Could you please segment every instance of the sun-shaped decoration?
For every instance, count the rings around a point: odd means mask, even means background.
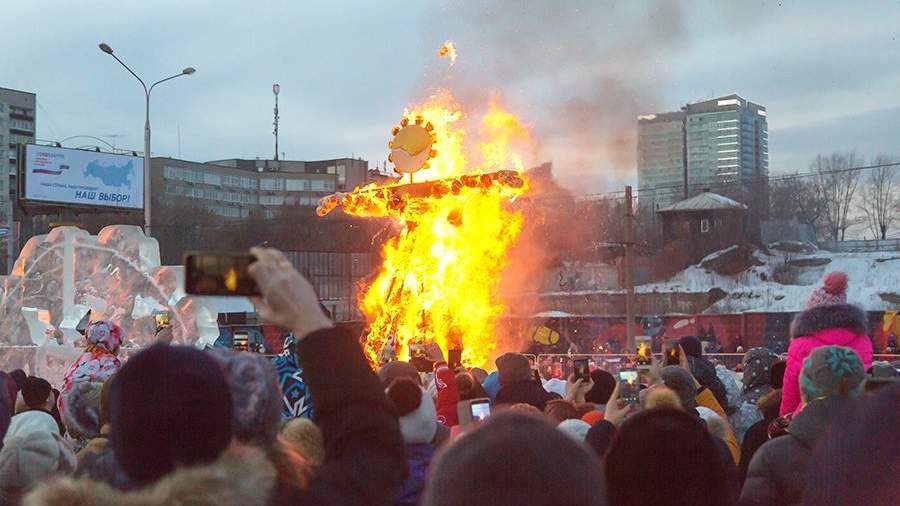
[[[409,118],[405,117],[401,120],[400,125],[394,127],[392,131],[393,139],[388,145],[390,150],[388,160],[393,163],[397,172],[405,174],[411,174],[428,167],[428,161],[436,156],[438,152],[431,148],[437,143],[433,126],[430,122],[426,122],[422,116],[416,116],[412,124]]]

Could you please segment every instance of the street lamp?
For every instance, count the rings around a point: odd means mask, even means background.
[[[119,63],[140,82],[145,92],[145,116],[144,139],[144,231],[147,236],[151,236],[151,206],[150,183],[150,171],[151,167],[150,150],[151,129],[149,119],[150,95],[153,88],[157,85],[184,75],[192,75],[197,71],[192,67],[186,67],[179,73],[160,80],[152,84],[148,88],[144,81],[134,72],[120,59],[115,55],[112,48],[107,43],[99,43],[100,50],[111,56]]]
[[[272,87],[275,98],[274,117],[274,124],[275,148],[275,152],[274,161],[278,162],[279,158],[278,137],[279,118],[278,101],[278,96],[280,92],[280,85],[276,83]],[[276,169],[279,169],[278,165],[276,162]]]

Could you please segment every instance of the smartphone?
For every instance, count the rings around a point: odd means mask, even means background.
[[[490,417],[491,413],[491,401],[487,398],[479,398],[470,400],[460,401],[457,405],[457,409],[460,425],[466,425],[477,422],[483,421]]]
[[[677,340],[666,341],[664,348],[664,360],[666,366],[671,365],[680,365],[681,361],[681,352],[679,344]]]
[[[619,380],[619,398],[626,402],[628,404],[639,404],[639,394],[640,388],[638,371],[634,369],[623,369],[618,372]]]
[[[256,260],[252,255],[246,254],[199,252],[192,252],[185,255],[185,293],[192,295],[243,296],[260,296],[259,289],[254,279],[249,275],[248,268]]]
[[[448,352],[448,365],[451,370],[454,370],[462,365],[461,363],[462,349],[449,349]]]
[[[91,311],[89,308],[82,318],[76,326],[76,331],[82,335],[85,335],[87,328],[91,321]]]
[[[589,358],[579,358],[574,360],[574,374],[575,380],[581,379],[585,382],[590,382],[590,377]]]
[[[232,350],[238,352],[246,352],[250,350],[249,336],[249,332],[235,332],[233,335]]]
[[[170,319],[171,317],[169,311],[158,311],[153,314],[156,324],[156,332],[158,333],[162,330],[170,326]]]
[[[652,363],[652,338],[647,336],[637,336],[635,339],[635,364],[638,369],[649,369]]]

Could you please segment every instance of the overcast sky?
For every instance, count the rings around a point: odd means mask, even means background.
[[[815,153],[855,148],[867,158],[880,153],[900,154],[900,1],[842,2],[755,2],[499,1],[277,1],[189,0],[103,1],[29,0],[4,11],[3,49],[0,53],[0,86],[37,92],[38,138],[52,141],[79,134],[100,136],[119,146],[142,150],[143,98],[139,83],[96,45],[103,40],[140,75],[152,82],[192,65],[198,72],[155,88],[151,110],[154,155],[179,156],[186,159],[201,161],[233,157],[271,157],[273,153],[271,84],[280,82],[281,148],[289,159],[319,159],[355,155],[377,164],[384,160],[390,127],[400,119],[404,107],[439,86],[449,86],[473,113],[494,94],[533,128],[537,142],[532,161],[553,160],[561,181],[578,192],[613,190],[634,177],[635,114],[676,109],[687,102],[735,92],[768,108],[771,172],[806,170]],[[452,69],[435,53],[446,38],[456,42],[460,58]],[[67,147],[96,143],[76,138]]]

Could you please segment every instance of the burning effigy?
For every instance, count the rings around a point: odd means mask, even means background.
[[[493,100],[472,137],[467,136],[462,108],[447,90],[441,90],[422,104],[410,107],[392,133],[389,159],[402,177],[399,183],[366,185],[351,192],[330,195],[321,199],[317,213],[322,217],[339,207],[351,216],[394,218],[398,231],[383,247],[381,268],[372,282],[362,290],[358,303],[367,320],[365,351],[373,365],[385,354],[408,360],[411,344],[438,343],[444,351],[461,350],[464,365],[481,365],[487,361],[495,345],[493,338],[498,321],[505,310],[499,291],[500,276],[507,263],[507,250],[515,243],[522,226],[522,215],[509,205],[529,190],[521,158],[513,146],[530,140],[530,132],[497,102]]]

